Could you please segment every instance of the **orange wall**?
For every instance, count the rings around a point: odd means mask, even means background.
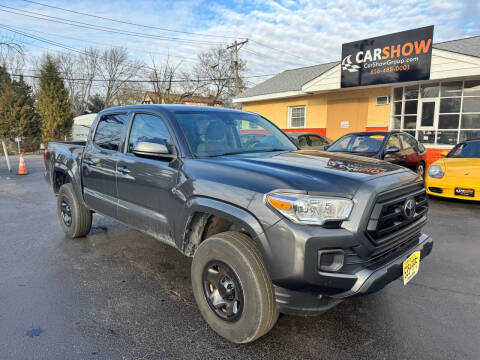
[[[442,152],[451,150],[446,148],[442,149],[435,148],[435,149],[430,148],[429,150],[427,147],[427,151],[426,166],[427,168],[435,161],[443,157],[439,154]]]
[[[327,100],[356,99],[360,97],[369,97],[368,105],[367,126],[370,127],[388,127],[390,112],[390,105],[386,105],[376,106],[376,96],[389,96],[391,92],[391,87],[376,88],[346,91],[337,91],[320,94],[314,94],[305,96],[243,103],[242,110],[256,112],[270,120],[283,129],[287,129],[288,119],[288,106],[306,105],[306,129],[312,129],[327,128]]]

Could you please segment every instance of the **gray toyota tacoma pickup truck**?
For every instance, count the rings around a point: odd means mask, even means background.
[[[405,284],[419,271],[419,262],[431,252],[434,241],[421,231],[427,219],[428,203],[422,179],[410,170],[379,160],[350,155],[312,150],[300,150],[280,129],[259,115],[235,110],[177,105],[138,105],[106,109],[99,113],[91,128],[86,142],[50,142],[45,153],[45,177],[57,197],[59,223],[67,235],[73,238],[87,235],[91,227],[93,212],[103,214],[175,247],[187,256],[193,257],[191,275],[193,292],[202,316],[217,333],[235,343],[251,342],[265,334],[275,325],[279,314],[319,315],[346,298],[374,292],[402,276]]]

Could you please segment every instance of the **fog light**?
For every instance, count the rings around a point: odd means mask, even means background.
[[[333,250],[324,250],[318,251],[318,269],[322,271],[327,271],[331,272],[338,271],[343,267],[344,261],[344,251],[340,249]]]

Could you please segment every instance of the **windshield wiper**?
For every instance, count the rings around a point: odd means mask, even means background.
[[[275,148],[273,149],[261,149],[253,151],[251,152],[270,152],[287,151],[292,151],[294,150],[286,149]]]
[[[208,155],[204,157],[215,157],[233,155],[249,153],[264,152],[270,152],[287,151],[291,151],[288,149],[250,149],[252,150],[242,151],[232,152],[228,152],[212,155]]]

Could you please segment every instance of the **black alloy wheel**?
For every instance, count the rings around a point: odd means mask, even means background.
[[[68,201],[65,197],[62,197],[61,202],[61,215],[63,222],[67,227],[71,227],[72,223],[72,211]]]
[[[234,271],[224,262],[213,260],[208,263],[205,267],[202,275],[204,294],[208,304],[215,314],[223,320],[231,322],[238,320],[241,315],[243,310],[244,300],[242,288],[240,283]]]

